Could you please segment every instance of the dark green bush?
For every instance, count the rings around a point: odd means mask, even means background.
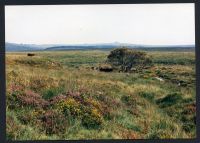
[[[111,51],[107,58],[107,61],[114,67],[118,67],[121,71],[126,72],[130,71],[132,67],[133,68],[143,68],[143,67],[148,65],[148,66],[152,64],[151,58],[147,57],[146,53],[142,51],[138,51],[133,49],[129,49],[125,47],[121,47],[123,48],[118,48]]]
[[[179,93],[171,93],[173,94],[169,94],[165,97],[161,99],[159,99],[157,100],[157,104],[159,104],[162,108],[171,106],[176,104],[183,100],[182,95]]]

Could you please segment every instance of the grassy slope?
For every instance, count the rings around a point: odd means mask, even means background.
[[[7,138],[10,139],[107,139],[111,138],[119,139],[158,138],[195,138],[195,86],[194,79],[195,75],[194,70],[194,53],[190,52],[148,52],[152,57],[155,64],[151,69],[147,69],[138,73],[121,73],[115,72],[109,73],[105,73],[90,69],[105,61],[108,52],[102,51],[67,51],[65,52],[45,52],[37,53],[37,57],[27,57],[25,53],[9,53],[6,60],[7,64],[6,68],[7,78]],[[68,98],[61,102],[52,104],[53,97],[60,96],[61,94]],[[164,82],[159,81],[154,78],[158,76],[164,78]],[[31,96],[35,96],[32,101],[29,101]],[[42,106],[44,102],[49,105]]]

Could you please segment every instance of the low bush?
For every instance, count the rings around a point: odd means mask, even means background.
[[[38,107],[43,107],[48,106],[48,102],[42,98],[42,96],[30,90],[26,90],[28,91],[25,91],[25,93],[21,95],[18,95],[17,97],[20,102],[22,106],[27,106],[31,107],[29,106]]]
[[[88,128],[98,128],[103,122],[103,118],[99,111],[96,109],[92,109],[90,110],[88,111],[90,112],[87,112],[83,115],[82,122],[83,125]]]
[[[179,93],[171,93],[173,94],[168,94],[168,95],[161,99],[158,99],[157,102],[158,105],[163,108],[166,107],[168,107],[176,104],[183,100],[182,95]]]
[[[108,63],[110,63],[113,67],[117,67],[123,72],[128,72],[133,68],[138,68],[140,69],[146,67],[144,66],[148,66],[152,65],[152,63],[151,59],[147,56],[145,52],[141,51],[138,51],[133,49],[129,49],[125,47],[121,47],[123,48],[118,48],[111,51],[107,58]]]
[[[46,134],[61,134],[65,133],[65,132],[68,127],[68,123],[65,117],[57,111],[53,110],[48,110],[42,115],[40,115],[39,119],[41,120],[42,124],[42,130],[46,132]]]
[[[58,102],[58,106],[59,110],[65,114],[65,116],[69,116],[80,117],[82,113],[81,108],[82,110],[81,106],[82,105],[73,98],[68,98],[66,99],[65,100],[60,102],[59,104]]]
[[[87,128],[96,128],[100,126],[103,122],[103,113],[105,112],[102,107],[100,103],[93,99],[84,99],[82,96],[81,97],[79,92],[73,92],[75,93],[69,92],[71,93],[67,93],[66,98],[57,103],[57,106],[58,110],[62,112],[66,117],[70,117],[71,116],[73,118],[80,119],[82,122],[83,126],[84,126]]]

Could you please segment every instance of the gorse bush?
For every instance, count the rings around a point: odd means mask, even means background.
[[[74,99],[72,98],[67,98],[66,100],[62,101],[58,104],[59,110],[65,114],[67,116],[71,115],[74,116],[78,117],[81,116],[82,112],[81,111],[81,104]]]
[[[87,127],[88,128],[98,128],[103,122],[103,118],[100,112],[96,109],[88,109],[88,110],[83,116],[82,121],[83,125]]]
[[[145,66],[150,66],[152,63],[151,59],[147,56],[145,52],[135,50],[126,48],[127,47],[121,47],[123,48],[118,48],[111,51],[107,58],[108,63],[112,64],[114,67],[118,67],[121,71],[126,72],[130,71],[132,67],[133,68],[143,68]]]
[[[67,117],[71,116],[73,118],[80,119],[82,122],[83,126],[87,127],[88,128],[98,128],[103,122],[103,110],[101,106],[98,102],[93,99],[85,99],[79,95],[78,97],[77,94],[79,93],[70,93],[71,96],[70,96],[65,99],[60,101],[56,106],[60,112],[61,112]]]

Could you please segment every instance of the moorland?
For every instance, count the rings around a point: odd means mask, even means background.
[[[106,67],[105,62],[110,52],[109,50],[69,50],[67,51],[34,51],[34,57],[27,56],[27,52],[6,52],[6,110],[6,135],[8,140],[61,140],[65,139],[69,140],[74,139],[135,139],[196,138],[196,130],[195,65],[195,51],[159,51],[153,50],[144,52],[151,57],[153,65],[147,68],[125,72],[114,70],[107,72],[99,70],[99,67]]]

